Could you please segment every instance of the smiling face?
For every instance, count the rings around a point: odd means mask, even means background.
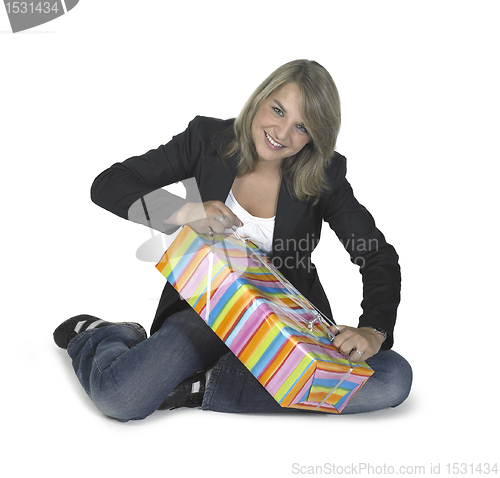
[[[269,96],[260,106],[252,122],[252,136],[257,152],[259,161],[275,161],[280,165],[282,160],[299,152],[311,139],[303,120],[300,108],[300,102],[299,89],[295,83],[287,83]]]

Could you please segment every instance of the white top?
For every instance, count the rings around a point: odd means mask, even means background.
[[[272,245],[275,220],[275,216],[270,218],[262,218],[253,216],[246,211],[236,200],[231,190],[224,204],[243,222],[244,226],[237,229],[239,236],[247,237],[258,246],[260,250],[266,254],[269,254],[272,250]],[[226,231],[231,233],[231,230]]]

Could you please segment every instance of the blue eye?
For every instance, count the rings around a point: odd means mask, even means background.
[[[283,116],[283,114],[282,110],[276,107],[273,107],[274,112],[281,116]]]
[[[297,128],[302,132],[308,134],[308,130],[304,127],[306,126],[301,125],[297,125]]]

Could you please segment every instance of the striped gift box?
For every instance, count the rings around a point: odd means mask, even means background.
[[[374,371],[364,362],[351,363],[347,357],[341,355],[329,340],[324,323],[318,317],[316,309],[278,272],[261,252],[252,244],[232,235],[215,236],[199,235],[186,225],[156,266],[164,276],[225,343],[259,381],[281,406],[339,413]]]

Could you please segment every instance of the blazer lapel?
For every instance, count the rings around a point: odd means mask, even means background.
[[[220,158],[229,143],[234,137],[233,124],[235,120],[231,120],[225,128],[218,132],[212,140],[212,145],[215,150],[215,154],[210,162],[207,162],[201,172],[201,176],[198,180],[202,201],[217,200],[225,202],[236,176],[237,170],[237,159],[234,155],[228,161],[227,167],[223,165]]]
[[[217,200],[225,202],[236,176],[236,167],[232,161],[226,169],[220,162],[218,162],[215,167],[209,167],[199,182],[200,192],[202,199],[202,201]]]
[[[291,237],[291,235],[296,226],[301,219],[307,206],[307,201],[300,201],[290,194],[285,180],[282,180],[279,193],[273,240],[273,257],[281,255],[284,251],[283,245],[286,244],[286,240]]]

